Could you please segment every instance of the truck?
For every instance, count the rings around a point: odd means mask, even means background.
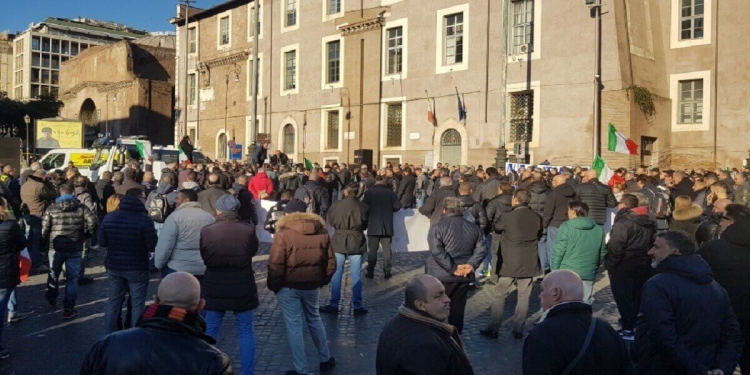
[[[104,172],[115,172],[119,171],[132,159],[139,160],[143,170],[145,170],[147,165],[151,165],[152,161],[147,157],[141,157],[137,144],[141,144],[146,155],[152,155],[152,148],[151,143],[146,136],[125,136],[114,140],[104,137],[96,141],[94,145],[96,150],[92,163],[88,168],[90,172],[89,177],[92,182],[96,182]]]
[[[88,149],[74,148],[61,148],[57,149],[52,149],[39,160],[41,166],[45,171],[50,172],[56,170],[63,170],[72,162],[76,168],[78,168],[80,174],[87,177],[90,177],[90,170],[89,168],[92,164],[96,155],[97,149],[93,148]]]

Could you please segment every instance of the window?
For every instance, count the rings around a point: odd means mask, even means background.
[[[340,52],[341,43],[337,40],[326,43],[327,57],[327,76],[326,82],[329,83],[340,82],[340,58],[341,50]]]
[[[50,39],[48,38],[42,38],[42,51],[47,52],[51,51],[50,50]]]
[[[34,68],[32,68],[31,71],[31,76],[30,78],[32,83],[39,83],[40,81],[39,77],[40,75],[40,69]]]
[[[398,74],[402,72],[403,48],[403,27],[395,27],[387,30],[388,49],[387,60],[387,74]]]
[[[341,0],[327,0],[327,14],[332,15],[332,14],[336,14],[341,12]]]
[[[189,54],[193,54],[197,52],[197,28],[195,27],[192,27],[188,28],[188,52]]]
[[[704,35],[704,0],[680,0],[680,40],[702,39]]]
[[[297,0],[286,0],[286,14],[285,25],[286,27],[295,26],[297,23]]]
[[[296,83],[296,72],[297,68],[296,63],[296,50],[292,50],[284,53],[285,68],[284,90],[293,90],[297,88]]]
[[[218,136],[217,147],[217,158],[222,159],[226,159],[227,157],[227,152],[228,144],[227,137],[226,133],[222,133]]]
[[[402,147],[402,103],[387,104],[387,117],[386,140],[386,147]]]
[[[41,83],[48,84],[50,83],[50,71],[48,70],[43,70],[41,71],[42,75]]]
[[[333,111],[328,111],[327,114],[328,119],[327,120],[326,145],[326,149],[339,149],[339,127],[340,113],[338,109]]]
[[[189,101],[189,105],[194,105],[196,104],[197,88],[197,77],[196,73],[193,73],[188,75],[188,90],[189,92],[188,97]]]
[[[58,40],[52,40],[52,52],[57,53],[61,52],[60,51],[60,41]]]
[[[444,45],[444,64],[450,65],[460,63],[463,61],[463,13],[456,13],[444,17],[444,26],[445,32],[444,36],[445,40]]]
[[[79,47],[78,43],[72,42],[71,43],[71,55],[76,56],[79,52]]]
[[[70,53],[69,42],[67,41],[62,41],[61,48],[61,53],[64,54],[68,54]]]
[[[247,91],[246,96],[249,101],[252,97],[252,79],[254,72],[254,66],[252,54],[248,60],[247,71],[248,74],[247,79]],[[258,58],[258,62],[259,70],[257,92],[258,96],[262,96],[262,91],[263,65],[262,53],[259,53]]]
[[[293,124],[286,124],[283,129],[283,148],[282,152],[289,156],[294,154],[295,150],[295,130]]]
[[[679,90],[678,123],[683,124],[699,124],[703,122],[703,80],[700,79],[693,80],[679,81]]]
[[[59,83],[59,71],[51,71],[50,76],[51,76],[50,83],[54,85],[58,85]]]
[[[220,40],[219,45],[221,46],[230,45],[230,20],[228,15],[224,17],[220,18]]]
[[[520,0],[513,2],[512,37],[512,54],[516,55],[530,53],[532,49],[533,40],[534,14],[534,0]],[[521,50],[525,45],[528,50],[526,51]]]
[[[41,66],[41,57],[39,53],[32,53],[32,66],[37,67]]]
[[[32,42],[31,44],[32,50],[39,51],[40,49],[40,38],[38,37],[32,37]]]
[[[513,142],[532,142],[533,126],[534,91],[526,91],[524,92],[516,92],[510,94],[510,140]]]
[[[262,33],[262,21],[263,17],[262,14],[263,8],[261,4],[258,4],[259,8],[259,19],[256,25],[254,18],[255,16],[255,5],[251,5],[248,9],[249,9],[249,13],[248,18],[249,22],[248,29],[248,37],[250,38],[254,36],[253,30],[257,30],[259,38],[261,37]]]

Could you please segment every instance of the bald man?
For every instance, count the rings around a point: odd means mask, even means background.
[[[730,204],[733,204],[731,200],[727,198],[720,198],[715,200],[712,206],[712,214],[703,222],[699,226],[696,230],[696,240],[698,247],[711,240],[719,239],[723,230],[720,225],[721,218],[726,211],[726,207]]]
[[[572,186],[567,183],[568,177],[561,174],[553,177],[552,182],[552,189],[545,199],[543,213],[543,226],[546,232],[547,239],[544,253],[540,248],[540,259],[543,271],[548,272],[554,255],[554,248],[558,230],[562,224],[568,220],[568,203],[576,199],[576,194]]]
[[[632,367],[624,342],[610,325],[606,321],[592,316],[592,307],[582,301],[583,295],[583,284],[577,274],[569,270],[558,270],[550,273],[543,279],[540,299],[544,311],[541,322],[529,335],[524,344],[522,365],[524,375],[559,374],[566,373],[571,375],[584,374],[632,374]],[[584,353],[576,362],[579,352]],[[587,341],[591,329],[591,337]]]
[[[205,333],[205,324],[198,314],[205,305],[205,301],[200,298],[200,284],[194,276],[184,272],[176,272],[166,276],[159,286],[155,302],[145,312],[135,328],[112,333],[99,340],[86,356],[80,374],[233,374],[229,357],[214,346],[216,341]]]
[[[578,199],[589,205],[589,215],[597,225],[604,225],[607,217],[606,212],[608,208],[613,208],[617,206],[617,202],[610,187],[604,183],[598,181],[596,170],[588,170],[583,172],[583,183],[578,185],[574,189]]]

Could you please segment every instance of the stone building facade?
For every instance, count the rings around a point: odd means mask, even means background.
[[[14,35],[5,31],[0,33],[0,92],[4,92],[6,96],[10,96],[10,90],[12,86],[13,60],[13,45],[12,43]]]
[[[123,135],[147,135],[153,144],[172,145],[174,130],[173,108],[174,86],[174,37],[162,36],[152,36],[134,41],[123,41],[110,45],[91,47],[73,59],[62,64],[61,73],[61,100],[65,103],[60,115],[65,118],[78,119],[91,128],[110,133],[115,137]]]
[[[258,132],[268,134],[273,145],[295,159],[352,161],[356,149],[373,149],[375,165],[389,162],[470,164],[495,165],[499,146],[506,146],[511,161],[591,164],[593,126],[595,24],[584,1],[546,0],[441,0],[328,0],[324,1],[260,0]],[[742,20],[750,15],[750,3],[742,0],[696,1],[614,0],[605,4],[602,22],[602,128],[603,156],[613,166],[721,167],[740,164],[750,146],[747,136],[750,117],[741,107],[750,95],[746,71],[749,51],[729,42],[750,29]],[[229,139],[246,146],[250,136],[250,90],[254,0],[232,0],[209,9],[190,8],[189,26],[185,30],[182,6],[173,22],[177,30],[177,106],[181,108],[184,84],[188,89],[188,111],[177,122],[176,137],[190,133],[209,155],[225,158]],[[640,146],[638,156],[607,153],[607,124],[611,122]],[[633,96],[648,93],[655,111],[643,111]],[[436,124],[427,121],[428,105],[435,111]],[[183,77],[187,39],[187,83]],[[465,108],[465,119],[460,120],[459,99]]]

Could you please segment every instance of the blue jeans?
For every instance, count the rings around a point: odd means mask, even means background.
[[[541,268],[545,271],[550,269],[550,265],[552,260],[547,254],[547,235],[544,233],[538,241],[538,254],[540,261]]]
[[[546,255],[548,259],[550,267],[554,258],[554,248],[557,235],[559,228],[550,226],[547,228],[546,251]]]
[[[27,247],[32,263],[32,269],[35,269],[43,264],[43,256],[41,251],[43,242],[42,237],[42,220],[40,216],[26,215],[25,214],[24,219],[26,223],[27,237]]]
[[[0,288],[0,306],[3,306],[0,310],[0,348],[2,348],[2,339],[3,327],[6,321],[7,317],[7,310],[4,306],[7,306],[12,294],[14,293],[15,287],[9,288]]]
[[[424,204],[426,199],[426,195],[424,194],[422,194],[416,198],[416,207],[417,209],[421,208]]]
[[[15,288],[10,294],[10,296],[7,305],[7,309],[8,313],[16,314],[17,310],[17,301],[16,297]]]
[[[319,295],[320,289],[308,290],[302,290],[286,288],[282,288],[277,294],[278,301],[285,323],[289,343],[292,354],[292,361],[295,371],[302,374],[308,374],[307,361],[305,353],[303,331],[303,317],[310,332],[311,337],[317,349],[319,362],[326,362],[330,359],[330,355],[325,330],[319,314]]]
[[[361,279],[362,259],[363,255],[359,254],[355,255],[350,255],[335,253],[337,264],[336,272],[335,272],[331,281],[331,292],[330,305],[334,307],[338,308],[341,297],[341,287],[345,261],[348,257],[350,265],[350,273],[352,281],[352,303],[354,309],[359,309],[363,307],[363,300],[362,296],[363,286]]]
[[[238,331],[239,331],[240,343],[241,375],[252,375],[254,371],[254,367],[255,345],[253,323],[254,323],[254,314],[252,309],[245,311],[235,311],[234,314]],[[222,321],[225,315],[225,311],[217,311],[205,310],[206,334],[219,341],[219,334],[221,330]]]
[[[82,256],[82,252],[58,252],[54,250],[49,250],[49,257],[50,269],[47,282],[47,291],[45,296],[49,302],[56,301],[59,294],[59,278],[61,274],[63,264],[65,264],[65,275],[66,279],[65,296],[63,302],[63,309],[74,309],[77,296],[78,278],[80,270]]]
[[[147,297],[147,290],[149,282],[149,274],[147,270],[137,271],[119,271],[108,269],[108,299],[105,310],[105,322],[106,334],[118,331],[118,319],[121,315],[122,307],[126,290],[129,292],[132,300],[132,311],[131,328],[135,326],[138,320],[145,311],[145,305]]]
[[[481,276],[480,273],[490,270],[491,259],[492,255],[492,239],[493,237],[491,233],[485,236],[486,255],[481,264],[480,265],[479,269],[475,271],[475,275],[477,278]],[[491,273],[495,273],[492,270]]]

